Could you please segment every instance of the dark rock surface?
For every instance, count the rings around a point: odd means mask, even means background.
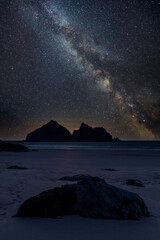
[[[93,128],[94,133],[96,137],[96,140],[102,142],[109,141],[113,141],[112,136],[113,135],[110,135],[103,127],[99,127],[97,128]]]
[[[102,169],[105,171],[113,171],[111,172],[116,171],[118,170],[111,168]]]
[[[10,169],[21,170],[27,170],[29,168],[22,167],[15,165],[9,167],[6,169]]]
[[[92,128],[86,124],[82,123],[79,130],[74,130],[73,135],[74,139],[77,141],[96,141],[96,137]]]
[[[113,138],[113,141],[116,142],[120,142],[121,140],[120,139],[116,137],[117,138]]]
[[[149,213],[146,206],[143,201],[138,195],[121,189],[108,184],[102,179],[95,177],[88,176],[83,180],[80,181],[76,184],[69,185],[65,185],[59,188],[55,188],[44,192],[25,201],[20,207],[17,213],[16,217],[34,217],[51,218],[55,218],[59,216],[68,215],[78,215],[82,217],[96,218],[109,219],[138,219],[144,216],[148,217]]]
[[[90,142],[100,142],[113,141],[112,136],[102,127],[97,128],[93,128],[84,123],[82,123],[79,130],[75,130],[73,133],[73,137],[75,141]]]
[[[55,121],[50,121],[45,125],[38,129],[32,132],[27,135],[26,140],[27,141],[36,142],[34,141],[40,142],[38,141],[46,142],[50,142],[54,141],[59,142],[66,141],[70,141],[72,140],[72,136],[70,132],[67,129],[60,125]]]
[[[51,121],[46,124],[40,128],[28,134],[26,138],[26,141],[35,142],[35,141],[40,142],[65,142],[69,141],[88,142],[102,142],[113,141],[121,141],[117,138],[112,139],[112,136],[102,127],[97,128],[93,128],[84,123],[82,123],[79,130],[75,130],[71,136],[71,134],[67,129],[60,125],[55,121]]]
[[[144,185],[140,180],[134,179],[127,179],[126,182],[127,185],[130,185],[140,187],[144,187]]]
[[[92,177],[89,175],[85,175],[81,174],[83,175],[80,174],[79,175],[69,176],[65,176],[59,179],[59,180],[64,181],[79,181],[84,180],[89,177]]]
[[[28,148],[20,144],[18,144],[8,143],[0,140],[0,153],[1,151],[16,152],[23,152],[30,151]]]

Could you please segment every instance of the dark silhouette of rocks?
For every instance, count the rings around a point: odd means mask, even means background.
[[[24,152],[29,151],[31,150],[26,147],[20,144],[18,144],[8,143],[0,140],[0,153],[1,151],[14,152]]]
[[[105,171],[113,171],[111,172],[116,171],[118,170],[111,168],[102,169]]]
[[[113,141],[116,142],[120,142],[121,140],[120,139],[116,137],[117,138],[113,138]]]
[[[96,141],[96,136],[94,132],[92,127],[91,127],[86,124],[82,123],[79,130],[74,130],[73,135],[74,140],[77,141],[87,141],[85,142],[90,141],[88,142],[92,141]]]
[[[36,142],[34,141],[41,142],[62,142],[69,141],[88,142],[98,142],[117,141],[121,141],[117,138],[112,139],[112,135],[111,135],[102,127],[97,128],[93,128],[84,123],[82,123],[79,130],[74,130],[73,135],[65,128],[57,123],[56,121],[50,121],[50,122],[32,132],[27,135],[26,140],[27,141]]]
[[[130,185],[140,187],[144,187],[144,185],[140,180],[134,179],[127,179],[126,182],[127,185]]]
[[[59,142],[66,141],[70,141],[72,140],[72,136],[70,132],[67,129],[60,125],[55,121],[51,121],[49,122],[40,128],[28,134],[26,138],[26,141],[41,142],[55,142],[53,141]]]
[[[145,204],[143,200],[137,194],[130,192],[121,189],[108,184],[102,179],[95,177],[88,176],[82,180],[75,184],[66,185],[59,187],[43,192],[38,195],[31,198],[25,201],[20,207],[15,217],[32,217],[51,218],[55,218],[59,216],[70,215],[78,215],[82,217],[109,219],[138,219],[143,216],[148,217],[149,213]]]
[[[96,137],[96,140],[102,142],[109,141],[113,141],[112,136],[113,135],[110,135],[103,127],[100,127],[96,128],[92,128],[94,133]]]
[[[65,176],[59,179],[59,180],[64,181],[79,181],[84,180],[89,177],[90,177],[92,176],[88,175],[78,174],[80,175],[69,176]]]
[[[73,137],[75,141],[88,142],[100,142],[113,141],[112,136],[102,127],[97,128],[93,128],[84,123],[82,123],[79,130],[75,130],[73,133]]]
[[[9,167],[6,169],[10,169],[21,170],[27,170],[29,168],[22,167],[15,165]]]

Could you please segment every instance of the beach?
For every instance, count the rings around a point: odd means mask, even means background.
[[[0,199],[0,240],[16,240],[21,239],[25,240],[32,239],[38,240],[45,239],[71,239],[85,240],[91,239],[96,240],[100,239],[117,240],[137,239],[146,240],[159,240],[160,234],[160,149],[107,149],[103,148],[65,147],[51,149],[46,149],[47,147],[36,149],[34,146],[34,151],[17,153],[0,152],[0,188],[1,192]],[[138,194],[142,197],[147,206],[150,213],[150,217],[141,219],[137,221],[131,220],[99,220],[84,218],[77,216],[67,216],[56,219],[22,218],[11,218],[16,214],[19,207],[25,200],[46,190],[66,184],[72,184],[73,182],[59,180],[61,177],[77,175],[78,174],[87,174],[105,179],[107,183]],[[125,181],[129,178],[141,180],[146,187],[139,187],[126,185]],[[26,170],[6,169],[13,165],[15,165],[27,168]]]

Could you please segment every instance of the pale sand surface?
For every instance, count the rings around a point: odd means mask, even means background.
[[[28,240],[32,239],[39,240],[52,239],[59,240],[67,239],[71,240],[88,239],[96,240],[101,239],[116,240],[130,240],[134,239],[151,240],[160,240],[160,151],[148,150],[41,150],[37,151],[22,153],[0,153],[0,240],[10,240]],[[144,218],[138,221],[99,220],[88,219],[75,216],[69,216],[58,219],[29,219],[21,218],[17,219],[12,217],[16,212],[21,203],[28,198],[45,190],[68,183],[67,181],[58,181],[59,177],[76,175],[77,174],[89,174],[104,178],[108,183],[139,194],[144,200],[151,214],[151,218]],[[145,184],[144,188],[128,186],[124,183],[127,178],[135,178],[141,180]],[[6,168],[12,165],[26,166],[29,170],[10,170]],[[113,168],[117,170],[113,172],[104,171],[105,168]]]

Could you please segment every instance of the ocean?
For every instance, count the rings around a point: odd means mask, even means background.
[[[39,149],[47,150],[51,149],[67,150],[77,150],[75,149],[82,150],[129,150],[160,150],[160,141],[131,141],[111,142],[26,142],[12,141],[10,142],[16,143],[20,143],[28,147],[33,150],[41,150]]]

